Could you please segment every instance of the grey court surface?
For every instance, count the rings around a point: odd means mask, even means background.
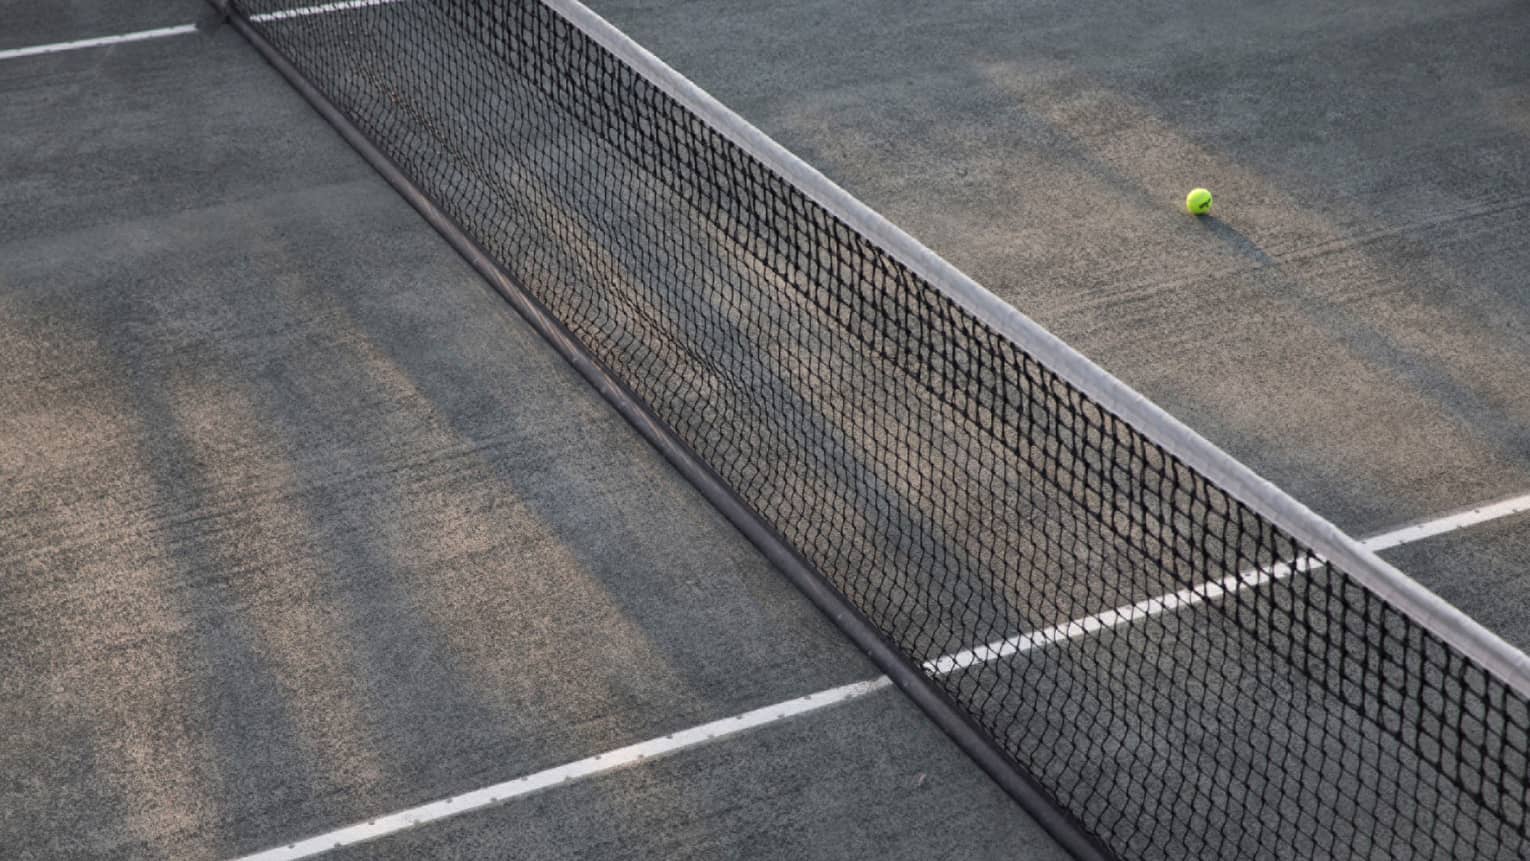
[[[0,62],[0,844],[13,856],[229,858],[876,674],[870,665],[604,405],[235,34],[226,30]],[[1221,445],[1357,536],[1530,491],[1530,3],[1212,4],[981,3],[889,9],[871,2],[612,2],[594,8],[824,172]],[[354,848],[337,857],[1058,857],[1058,850],[906,701],[889,691]],[[1389,551],[1387,557],[1518,645],[1530,647],[1530,517],[1518,515]],[[0,2],[0,50],[187,23],[204,14],[195,0],[126,4]],[[1177,208],[1186,188],[1200,183],[1218,194],[1215,219],[1193,221]]]
[[[1317,0],[1216,4],[1032,2],[929,3],[891,13],[875,2],[714,3],[595,0],[591,5],[666,61],[976,279],[1355,537],[1530,490],[1530,148],[1530,4],[1520,0],[1328,4]],[[1520,520],[1460,539],[1474,547],[1471,564],[1410,546],[1404,568],[1522,647],[1530,645],[1530,576]],[[1213,219],[1188,219],[1181,208],[1187,189],[1207,185],[1218,196]]]

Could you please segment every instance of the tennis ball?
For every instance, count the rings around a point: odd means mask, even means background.
[[[1213,202],[1212,194],[1206,188],[1195,188],[1188,193],[1186,200],[1186,207],[1188,212],[1193,215],[1199,216],[1207,214],[1210,210]]]

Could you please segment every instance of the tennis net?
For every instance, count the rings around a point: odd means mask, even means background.
[[[547,316],[803,563],[834,588],[1035,787],[1096,854],[1126,858],[1519,857],[1530,851],[1530,687],[1524,659],[952,269],[572,0],[366,0],[310,5],[277,0],[233,0],[232,11],[489,258],[506,283]]]

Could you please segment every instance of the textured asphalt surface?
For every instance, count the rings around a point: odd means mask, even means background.
[[[239,38],[229,31],[0,63],[0,757],[0,844],[8,857],[221,857],[257,849],[872,674],[869,664],[613,414]],[[600,0],[594,8],[824,172],[1166,408],[1357,536],[1530,489],[1530,4],[1521,0],[1332,4],[928,4],[891,11],[868,0],[776,3]],[[621,856],[1056,857],[1057,849],[900,696],[882,695],[357,849],[351,857]],[[1524,516],[1392,551],[1388,557],[1515,643],[1530,647],[1530,522]],[[0,49],[190,22],[204,13],[195,0],[119,4],[0,1]],[[1217,193],[1216,218],[1193,221],[1178,206],[1193,184]]]

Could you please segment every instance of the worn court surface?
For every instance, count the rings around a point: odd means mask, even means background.
[[[15,857],[224,857],[257,850],[874,674],[870,665],[605,406],[231,30],[0,62],[0,772],[0,844]],[[1088,8],[1076,3],[933,5],[891,13],[872,3],[602,2],[594,8],[863,199],[1204,433],[1357,536],[1530,490],[1530,3],[1354,4],[1338,14],[1317,3]],[[882,693],[353,849],[353,857],[526,856],[1058,857],[1058,849],[898,694]],[[1522,515],[1390,551],[1388,557],[1520,646],[1530,645],[1530,519]],[[195,0],[123,4],[0,2],[0,50],[186,23],[203,14]],[[1195,222],[1176,207],[1195,183],[1218,193],[1217,218]]]

